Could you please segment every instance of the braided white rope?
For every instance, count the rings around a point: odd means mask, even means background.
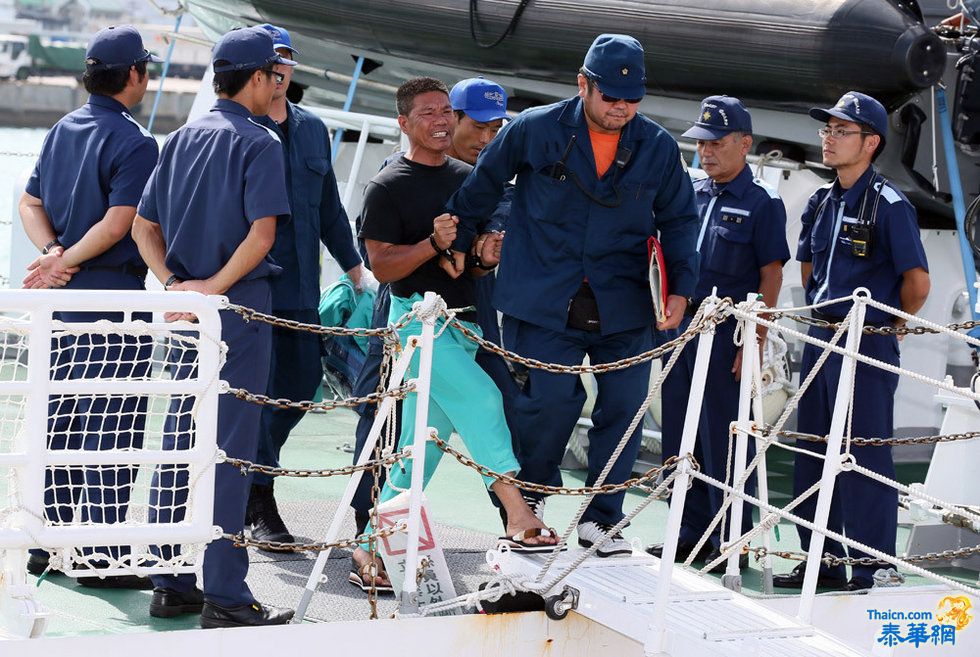
[[[835,346],[801,332],[786,327],[757,316],[753,321],[797,338],[803,342],[822,347],[837,354],[851,358],[857,361],[885,371],[907,377],[917,381],[951,393],[957,396],[976,401],[980,401],[980,392],[976,392],[963,388],[956,387],[954,384],[932,378],[885,362],[845,348]],[[961,336],[966,341],[980,346],[980,342],[967,336]],[[748,316],[736,307],[732,311],[736,316],[743,317]],[[950,331],[951,336],[958,333]]]
[[[690,343],[690,339],[676,347],[635,414],[632,420],[593,485],[595,487],[602,485],[610,471],[636,430],[640,425],[652,400],[659,392],[667,376],[679,358],[684,348]],[[540,583],[552,566],[593,499],[596,493],[589,493],[583,500],[571,521],[552,551],[546,559],[540,571],[535,578],[535,583]],[[696,313],[692,323],[700,321],[704,315],[704,305]],[[615,534],[617,530],[610,530],[593,548],[601,544],[610,536]],[[712,325],[708,330],[714,330]]]
[[[644,509],[655,500],[659,499],[661,495],[680,473],[677,468],[668,476],[627,515],[589,548],[583,551],[562,571],[546,583],[541,583],[540,573],[534,582],[527,582],[522,585],[525,590],[542,594],[552,589],[595,553],[611,535],[618,533],[627,525]],[[690,460],[686,457],[679,457],[679,461]]]
[[[842,544],[859,550],[880,560],[902,568],[909,572],[976,596],[980,595],[980,589],[969,586],[947,577],[932,572],[855,540],[849,538],[837,532],[821,527],[799,516],[769,504],[764,503],[756,497],[747,494],[698,471],[692,471],[691,475],[709,484],[719,488],[766,511],[776,514],[781,518],[788,520],[813,532],[819,533]]]
[[[853,306],[828,343],[825,348],[794,396],[787,403],[783,413],[774,426],[773,435],[779,432],[799,402],[814,380],[830,354],[829,348],[837,343],[846,331],[847,323],[853,311]],[[726,494],[719,509],[697,542],[684,564],[689,566],[708,540],[718,524],[726,519],[728,509],[733,501],[731,496]],[[735,486],[742,489],[766,453],[770,444],[775,441],[767,441],[761,447],[747,466]],[[738,316],[737,310],[750,309],[746,316],[754,314],[751,309],[757,302],[744,302],[734,307],[733,312]],[[726,464],[726,484],[728,477],[728,472],[730,468],[731,440],[729,440],[729,464]]]

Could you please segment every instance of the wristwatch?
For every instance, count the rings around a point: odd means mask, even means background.
[[[44,246],[41,251],[42,255],[47,255],[53,248],[62,246],[58,239],[53,239]]]
[[[180,280],[176,274],[171,274],[164,284],[164,290],[168,290],[170,286],[180,281]]]

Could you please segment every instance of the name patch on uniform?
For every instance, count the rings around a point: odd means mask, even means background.
[[[739,225],[741,224],[749,218],[751,214],[750,212],[739,208],[725,207],[720,208],[721,221],[727,223]]]

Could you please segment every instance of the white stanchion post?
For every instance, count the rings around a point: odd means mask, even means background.
[[[318,555],[299,602],[292,622],[298,624],[303,622],[307,610],[318,585],[327,581],[324,572],[331,550],[321,550]],[[385,397],[380,403],[376,412],[374,421],[360,453],[355,464],[361,466],[372,458],[378,439],[396,401],[394,397]],[[348,483],[323,542],[330,543],[336,541],[354,495],[364,474],[363,470],[354,473]],[[390,392],[401,384],[416,348],[410,343],[395,363],[386,390]]]
[[[742,353],[739,400],[732,481],[737,490],[744,492],[744,485],[739,485],[746,468],[747,444],[747,432],[749,428],[751,407],[754,357],[757,351],[756,324],[751,318],[746,318],[742,323]],[[725,587],[735,591],[741,591],[741,578],[739,564],[740,550],[736,550],[727,558],[726,571],[721,581]],[[730,507],[730,518],[728,538],[729,543],[735,542],[741,533],[744,502],[737,496]],[[755,300],[756,295],[749,293],[745,300],[750,303]]]
[[[834,410],[824,460],[821,480],[813,522],[816,527],[826,529],[837,475],[841,470],[840,456],[849,405],[857,363],[853,357],[844,356],[835,397]],[[802,623],[810,624],[825,540],[825,535],[820,532],[811,532],[810,542],[799,610],[797,616]],[[864,303],[865,295],[856,290],[853,296],[854,307],[850,317],[846,345],[847,352],[858,352],[863,329],[866,307]]]
[[[434,292],[426,292],[422,304],[423,314],[418,377],[415,381],[417,398],[414,441],[411,453],[412,467],[406,549],[405,574],[400,599],[399,611],[403,614],[417,613],[418,609],[416,572],[417,571],[423,483],[424,479],[425,454],[429,431],[428,424],[428,411],[434,337],[434,327],[437,316],[432,311],[439,297]]]
[[[345,187],[342,203],[345,208],[350,207],[357,181],[357,177],[363,158],[370,134],[371,123],[369,119],[365,119],[362,123],[360,133],[347,184]]]
[[[763,385],[759,353],[757,349],[752,356],[754,383],[758,392],[753,401],[753,416],[757,424],[761,426],[765,421],[765,417],[763,405]],[[761,533],[762,547],[767,551],[762,561],[763,579],[763,594],[773,594],[773,575],[772,558],[770,553],[772,529],[767,529]],[[757,496],[764,504],[769,505],[767,470],[766,460],[764,456],[758,461],[756,472],[757,476]],[[765,445],[764,441],[760,437],[755,437],[756,454],[761,453]],[[760,523],[766,512],[760,506]]]
[[[196,482],[193,493],[194,499],[186,518],[195,529],[205,535],[209,532],[214,535],[214,502],[216,463],[219,390],[218,378],[222,365],[221,322],[219,308],[224,297],[206,297],[205,301],[210,307],[207,311],[197,310],[199,329],[197,375],[198,383],[205,383],[212,379],[216,380],[201,392],[195,425],[195,440],[190,452],[189,481]],[[138,553],[134,547],[130,552],[131,558]]]
[[[27,395],[23,429],[17,436],[14,449],[26,456],[24,464],[15,469],[16,485],[20,492],[20,508],[15,514],[14,527],[27,536],[34,537],[43,534],[45,463],[48,429],[48,408],[53,309],[49,304],[32,308],[29,335],[27,381],[30,391]],[[47,622],[47,611],[34,599],[33,588],[26,582],[26,563],[28,551],[14,548],[0,558],[0,625],[0,634],[5,632],[20,638],[43,636]]]
[[[666,614],[673,568],[688,485],[691,478],[689,460],[682,460],[677,467],[678,476],[674,479],[663,550],[658,572],[657,588],[653,612],[644,646],[644,655],[662,655],[666,647]],[[701,412],[707,371],[715,332],[713,325],[710,330],[700,334],[680,447],[679,456],[693,454]],[[706,315],[710,315],[717,306],[717,298],[711,298],[705,310]]]

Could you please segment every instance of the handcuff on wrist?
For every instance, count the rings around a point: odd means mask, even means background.
[[[441,249],[438,245],[433,232],[429,237],[429,241],[436,254],[451,262],[454,262],[454,254],[451,248]]]

